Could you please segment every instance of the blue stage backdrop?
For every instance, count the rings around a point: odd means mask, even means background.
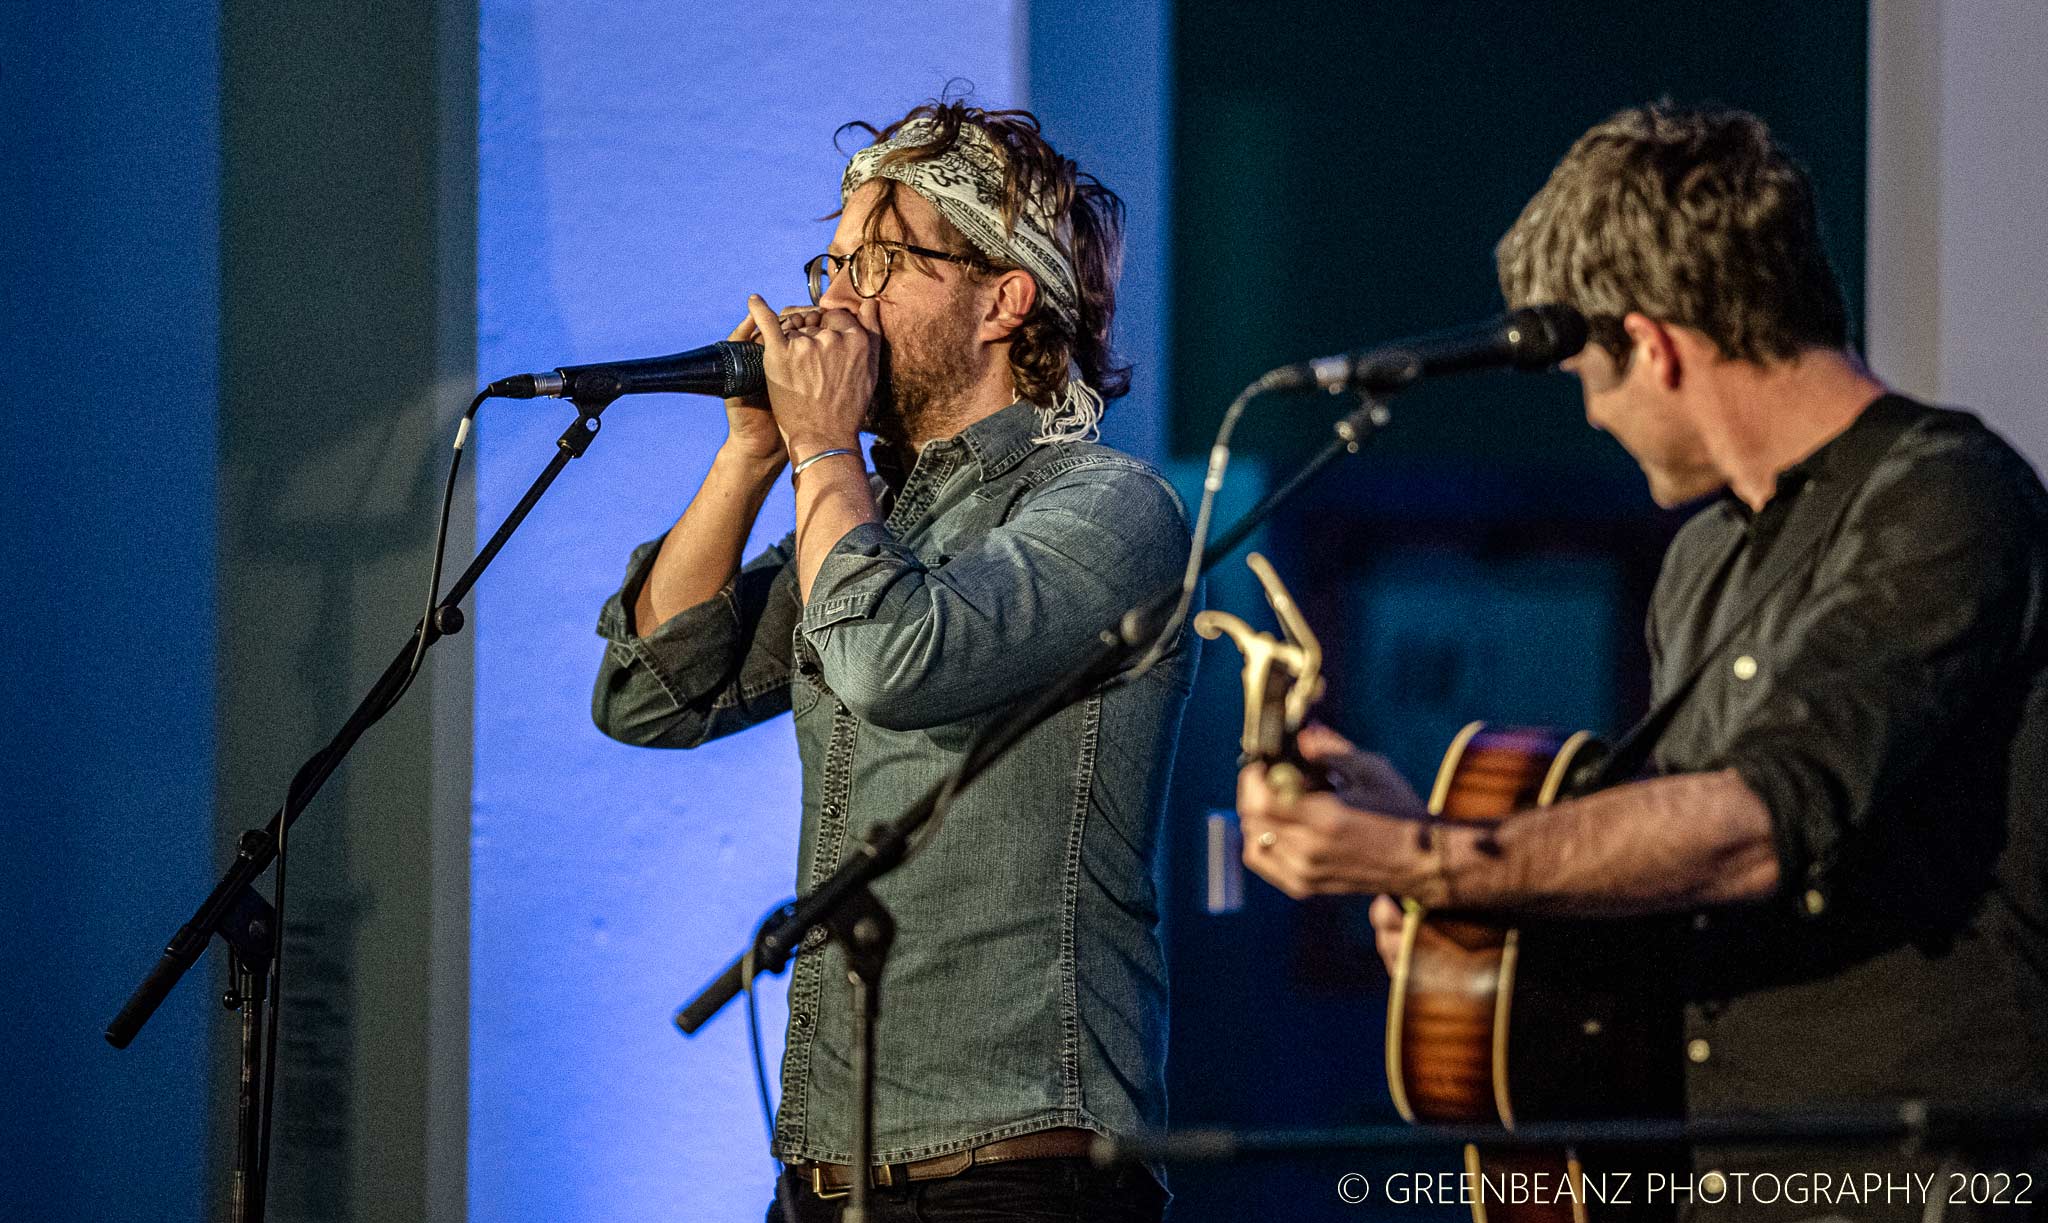
[[[687,1043],[669,1024],[669,1012],[729,957],[763,911],[793,890],[798,766],[786,718],[688,754],[638,750],[608,742],[590,724],[587,698],[602,647],[592,628],[633,544],[663,532],[684,507],[724,431],[718,404],[706,398],[652,397],[619,402],[587,457],[574,463],[480,588],[477,601],[472,981],[471,1218],[496,1220],[759,1219],[772,1181],[738,1007]],[[883,122],[963,77],[992,105],[1018,101],[1019,16],[1010,3],[889,5],[833,0],[792,13],[589,0],[484,0],[481,16],[478,372],[483,379],[560,364],[674,351],[726,336],[754,291],[781,305],[803,297],[802,262],[827,244],[842,165],[832,132],[849,118]],[[491,404],[480,423],[478,523],[495,525],[546,460],[572,412],[555,401]],[[783,981],[770,980],[762,1019],[772,1068],[781,1047]],[[785,490],[762,517],[756,547],[790,529]]]
[[[219,344],[220,19],[216,6],[179,1],[155,6],[40,5],[5,23],[11,62],[0,77],[0,335],[0,366],[30,374],[6,398],[11,440],[0,460],[0,571],[6,574],[0,649],[8,677],[0,696],[0,923],[8,943],[0,978],[0,1220],[165,1223],[203,1217],[210,1031],[224,974],[213,956],[171,995],[131,1049],[115,1052],[99,1036],[191,900],[210,887],[215,780],[217,403]]]

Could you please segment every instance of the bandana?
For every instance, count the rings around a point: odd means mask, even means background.
[[[1071,232],[1055,222],[1052,200],[1043,194],[1024,203],[1013,227],[1005,225],[1002,213],[1006,158],[987,133],[973,123],[960,124],[954,144],[940,156],[882,166],[881,162],[891,151],[933,143],[938,126],[928,118],[907,122],[892,139],[873,144],[853,157],[842,178],[842,204],[864,183],[878,177],[902,183],[918,193],[985,256],[998,263],[1019,266],[1033,275],[1044,299],[1070,331],[1079,332],[1078,283],[1068,255]],[[1099,393],[1084,382],[1078,369],[1070,368],[1067,384],[1051,404],[1037,405],[1039,442],[1086,441],[1095,439],[1105,405]]]
[[[906,123],[892,139],[871,145],[854,156],[842,179],[842,203],[871,178],[881,177],[908,185],[965,235],[984,256],[1000,264],[1012,264],[1031,272],[1056,315],[1073,331],[1079,327],[1077,280],[1052,216],[1051,200],[1043,197],[1025,201],[1013,229],[1005,226],[1002,214],[1006,158],[982,128],[970,123],[961,124],[952,147],[941,156],[883,166],[882,159],[893,151],[930,144],[937,135],[936,124],[928,118]]]

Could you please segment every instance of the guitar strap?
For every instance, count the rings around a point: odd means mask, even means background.
[[[1799,502],[1753,583],[1749,602],[1729,621],[1720,636],[1704,649],[1681,680],[1606,753],[1572,776],[1566,790],[1579,796],[1636,778],[1705,672],[1746,627],[1770,595],[1794,575],[1810,572],[1825,542],[1834,537],[1839,521],[1875,466],[1903,432],[1925,412],[1919,405],[1900,396],[1888,395],[1873,402],[1835,443],[1822,472],[1801,491]]]

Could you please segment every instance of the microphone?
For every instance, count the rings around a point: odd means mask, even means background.
[[[546,373],[516,375],[491,383],[486,392],[495,397],[519,399],[550,397],[611,400],[624,395],[656,393],[690,393],[732,398],[761,393],[766,385],[761,344],[722,341],[701,347],[660,357],[562,367]]]
[[[1500,367],[1526,371],[1546,369],[1576,354],[1587,341],[1587,322],[1576,309],[1558,303],[1521,308],[1483,323],[1424,335],[1367,350],[1316,359],[1274,370],[1262,379],[1266,390],[1319,389],[1335,394],[1349,390],[1379,394],[1397,391],[1422,378]]]

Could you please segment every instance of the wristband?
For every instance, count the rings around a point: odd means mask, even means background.
[[[851,455],[858,456],[859,452],[855,449],[847,448],[835,448],[825,450],[804,459],[793,466],[791,474],[793,478],[802,473],[805,469],[819,461],[831,457],[841,455]]]

